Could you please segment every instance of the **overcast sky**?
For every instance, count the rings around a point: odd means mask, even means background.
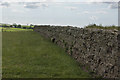
[[[94,23],[98,24],[107,25],[118,25],[118,3],[116,3],[120,0],[0,0],[0,23],[11,23],[24,24],[43,24],[60,25],[70,25],[75,26],[82,27],[86,25]]]

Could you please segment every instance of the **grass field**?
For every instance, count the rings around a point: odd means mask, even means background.
[[[2,67],[3,73],[2,71],[3,78],[77,78],[90,77],[90,75],[86,72],[84,72],[72,58],[66,53],[65,53],[63,49],[61,49],[61,48],[40,36],[41,35],[31,31],[26,31],[28,32],[3,32],[2,34],[3,38],[2,39],[3,43],[2,50]]]
[[[4,32],[12,32],[25,31],[33,31],[33,29],[28,29],[16,28],[10,28],[0,27],[0,31],[3,29]]]

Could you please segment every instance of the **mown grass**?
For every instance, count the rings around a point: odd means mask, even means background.
[[[2,27],[0,27],[0,33],[2,31]]]
[[[90,75],[86,72],[85,72],[79,67],[77,62],[76,62],[66,53],[65,53],[63,49],[52,43],[48,40],[45,39],[38,34],[34,32],[30,31],[26,32],[3,32],[2,35],[3,36],[2,39],[3,43],[2,50],[2,70],[3,70],[2,74],[3,78],[83,78],[90,77]]]
[[[0,27],[0,31],[1,30],[4,32],[12,32],[25,31],[33,31],[33,29],[28,29],[16,28],[12,28],[6,27],[8,28],[3,27]]]

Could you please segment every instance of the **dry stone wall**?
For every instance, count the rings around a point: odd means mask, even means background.
[[[89,72],[95,77],[97,76],[105,78],[116,78],[120,77],[120,73],[119,75],[120,70],[119,67],[120,67],[119,63],[120,55],[119,50],[120,46],[118,44],[120,43],[118,42],[120,39],[120,35],[117,30],[111,30],[93,29],[89,29],[81,28],[66,26],[60,27],[62,26],[35,26],[34,31],[38,32],[41,35],[49,39],[51,39],[52,42],[55,43],[65,49],[66,52],[70,55],[78,62],[84,67],[89,70],[90,70]]]

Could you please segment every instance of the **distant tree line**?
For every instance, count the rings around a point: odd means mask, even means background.
[[[102,26],[102,24],[98,25],[94,24],[90,24],[84,27],[86,28],[90,28],[103,29],[119,29],[120,31],[120,27],[118,26],[113,25],[111,26]]]
[[[10,27],[17,28],[28,29],[32,29],[37,26],[45,27],[54,26],[52,25],[35,25],[31,24],[28,26],[29,25],[24,25],[18,24],[18,25],[15,23],[11,25],[7,24],[0,24],[0,26],[5,27]],[[94,24],[90,24],[84,27],[85,28],[90,28],[103,29],[119,29],[120,31],[120,26],[114,26],[116,25],[108,26],[103,26],[101,23],[100,25]],[[66,27],[70,27],[72,26],[68,26]]]
[[[17,28],[28,29],[33,29],[34,27],[34,25],[30,24],[30,26],[26,25],[24,25],[18,24],[18,25],[15,23],[11,25],[7,24],[1,24],[2,27],[7,27],[11,28],[9,27],[13,28]]]

